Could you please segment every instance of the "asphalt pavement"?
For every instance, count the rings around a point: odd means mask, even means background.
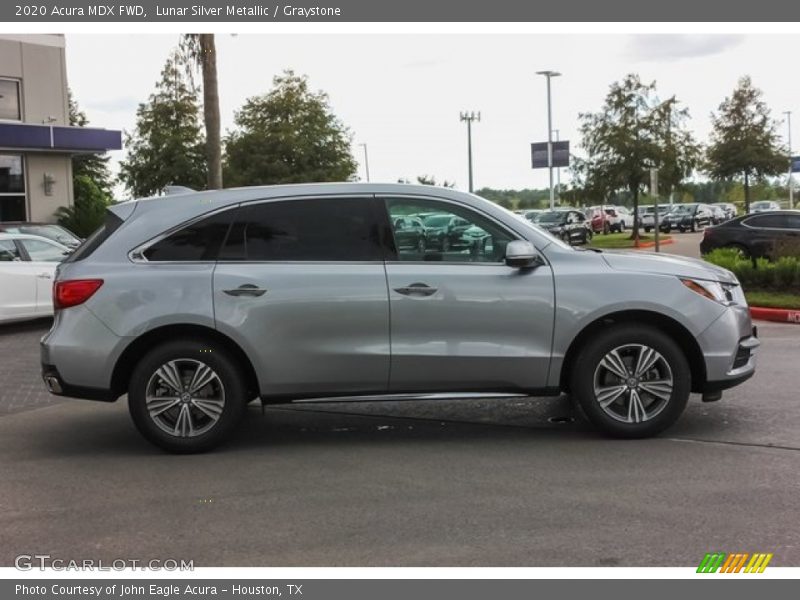
[[[149,446],[132,428],[124,401],[108,404],[38,397],[37,339],[47,328],[47,322],[0,329],[0,349],[17,367],[2,370],[0,414],[0,565],[10,566],[18,554],[45,554],[64,559],[191,559],[199,566],[696,566],[707,551],[773,552],[773,565],[800,566],[800,375],[797,368],[800,326],[759,323],[763,343],[757,375],[716,403],[702,404],[695,395],[680,423],[657,439],[630,441],[605,439],[591,430],[568,398],[524,398],[290,405],[265,409],[252,404],[237,439],[212,454],[174,457]],[[31,393],[11,390],[21,385]]]

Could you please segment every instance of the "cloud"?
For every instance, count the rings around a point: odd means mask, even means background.
[[[629,58],[643,61],[664,62],[715,55],[740,45],[744,40],[744,35],[695,35],[673,34],[656,34],[652,35],[640,35],[633,37],[627,46],[626,53]]]

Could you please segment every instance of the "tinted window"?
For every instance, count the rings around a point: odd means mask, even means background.
[[[232,210],[226,210],[219,213],[197,221],[178,230],[151,246],[143,252],[148,261],[216,261],[220,249],[228,231],[233,212]]]
[[[752,227],[767,228],[785,228],[789,226],[787,216],[776,214],[765,214],[746,219],[745,224]]]
[[[11,240],[0,240],[0,262],[8,262],[13,261],[16,259],[20,259],[19,251],[15,243]]]
[[[237,210],[234,225],[219,260],[282,261],[370,261],[383,259],[377,225],[374,218],[374,200],[366,198],[317,198],[257,203]]]
[[[501,262],[505,256],[505,247],[513,237],[490,220],[470,210],[445,202],[399,198],[387,200],[387,205],[390,217],[390,223],[395,224],[403,218],[413,218],[417,221],[419,214],[434,213],[421,219],[423,227],[412,235],[406,235],[405,231],[394,229],[393,235],[397,258],[402,261],[491,262]]]
[[[21,239],[20,242],[29,256],[31,261],[44,262],[59,262],[64,259],[66,255],[64,250],[48,242],[30,239]]]

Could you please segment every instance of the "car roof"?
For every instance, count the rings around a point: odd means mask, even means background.
[[[43,240],[51,244],[68,249],[67,247],[60,243],[50,239],[43,236],[39,236],[31,234],[15,233],[0,232],[0,240],[30,239],[35,240],[41,241]]]

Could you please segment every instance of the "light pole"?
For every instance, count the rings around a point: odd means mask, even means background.
[[[473,193],[473,170],[472,149],[471,126],[473,121],[480,122],[481,115],[480,112],[475,113],[473,110],[469,112],[460,112],[460,122],[467,122],[468,162],[469,192]]]
[[[559,205],[561,203],[560,194],[561,189],[560,178],[560,167],[558,167],[556,171],[556,183],[557,197],[559,201]],[[554,132],[555,140],[557,143],[560,139],[559,133],[559,129],[555,129]]]
[[[791,117],[792,111],[785,111],[784,113],[787,117],[788,144],[789,160],[788,182],[789,192],[789,208],[793,209],[793,194],[792,155],[791,125]]]
[[[370,177],[368,157],[367,143],[360,143],[359,145],[363,147],[364,151],[365,163],[365,167],[366,179],[369,184],[370,180]]]
[[[536,74],[545,76],[547,80],[547,102],[548,124],[548,161],[549,177],[550,199],[550,208],[552,211],[555,207],[555,201],[553,175],[553,163],[552,132],[553,134],[552,123],[551,92],[551,78],[560,76],[561,73],[551,70],[539,71]]]

